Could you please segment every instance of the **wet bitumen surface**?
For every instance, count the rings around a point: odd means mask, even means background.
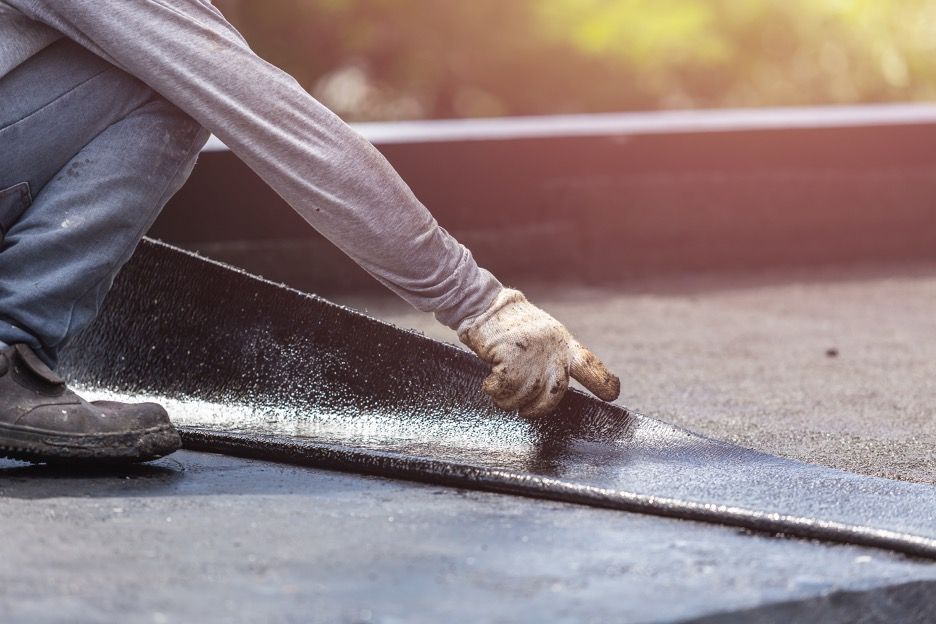
[[[171,406],[178,423],[197,430],[183,433],[187,447],[462,486],[726,524],[757,530],[888,548],[909,554],[936,557],[936,490],[928,486],[876,479],[785,460],[705,438],[573,391],[567,394],[557,410],[545,418],[528,419],[496,409],[479,388],[488,369],[473,355],[314,298],[166,246],[146,243],[129,264],[95,324],[64,355],[60,370],[96,398],[148,395]]]
[[[610,613],[619,621],[680,621],[718,613],[748,621],[787,621],[791,615],[811,621],[913,621],[927,612],[931,563],[901,558],[885,551],[769,537],[775,531],[931,555],[936,504],[931,486],[874,479],[773,457],[711,440],[617,407],[572,394],[551,421],[527,421],[493,410],[477,389],[484,369],[460,351],[386,327],[341,309],[156,246],[145,245],[123,276],[99,323],[65,357],[65,371],[86,386],[113,394],[167,398],[171,412],[183,424],[199,426],[185,435],[190,446],[353,471],[427,481],[438,491],[438,484],[513,493],[541,500],[473,493],[523,507],[574,509],[630,543],[609,546],[587,535],[601,532],[584,524],[576,540],[552,526],[546,533],[578,548],[577,556],[589,558],[624,546],[636,559],[618,574],[573,585],[536,619],[607,621]],[[854,564],[894,558],[907,566],[893,577],[870,584],[856,570],[757,550],[759,543],[782,549],[797,543],[818,558],[828,553],[855,552]],[[400,578],[398,599],[408,621],[422,616],[423,603],[402,590],[421,591],[421,579],[433,569],[431,563]],[[720,581],[696,567],[678,563],[700,543],[709,543],[711,560],[734,561]],[[440,600],[452,613],[490,620],[515,620],[522,611],[477,612],[471,594],[466,602]],[[795,592],[802,570],[829,570],[833,585]],[[323,594],[339,601],[351,596],[368,597],[368,587],[358,582],[343,598],[330,587]],[[561,564],[562,547],[551,544],[538,553]],[[396,612],[381,604],[368,614],[392,622]],[[640,587],[647,589],[638,611],[626,591]],[[505,609],[517,608],[523,591],[501,598]],[[747,582],[786,589],[776,595],[749,588]],[[200,471],[186,471],[180,482],[190,487]],[[323,615],[326,621],[347,616],[332,610]],[[251,489],[252,476],[242,480],[242,488]],[[357,513],[353,504],[337,515]],[[271,466],[251,460],[243,466]],[[736,527],[759,529],[756,536]],[[672,518],[705,519],[707,524]],[[574,508],[554,501],[582,503]],[[617,612],[600,610],[613,603]]]

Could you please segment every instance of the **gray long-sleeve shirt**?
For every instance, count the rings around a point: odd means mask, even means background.
[[[292,77],[253,54],[241,36],[208,0],[0,0],[0,78],[63,34],[145,82],[217,136],[315,228],[382,283],[418,309],[434,312],[439,321],[454,328],[463,320],[483,312],[502,288],[492,274],[478,267],[470,252],[441,227],[377,150],[302,89]]]

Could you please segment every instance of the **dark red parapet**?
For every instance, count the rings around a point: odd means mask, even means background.
[[[737,111],[710,111],[362,125],[361,131],[380,148],[444,226],[472,249],[481,263],[512,284],[539,278],[608,283],[640,276],[700,270],[728,270],[835,263],[904,261],[936,258],[936,107],[915,105]],[[329,291],[378,287],[376,283],[309,228],[281,200],[228,151],[205,152],[191,181],[174,199],[154,229],[152,235],[306,290]]]

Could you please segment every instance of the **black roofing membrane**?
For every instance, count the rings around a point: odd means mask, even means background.
[[[470,353],[157,242],[144,241],[117,281],[98,320],[62,354],[61,372],[90,395],[157,399],[165,404],[182,430],[188,448],[556,500],[729,525],[758,531],[884,548],[936,559],[936,487],[864,476],[779,458],[704,437],[572,391],[553,415],[531,420],[497,410],[479,389],[487,368]]]

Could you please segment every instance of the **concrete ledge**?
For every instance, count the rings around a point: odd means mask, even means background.
[[[380,147],[402,144],[440,142],[510,140],[541,138],[630,136],[634,135],[746,131],[774,129],[821,129],[837,127],[900,126],[936,123],[936,104],[889,104],[883,105],[697,110],[470,119],[356,123],[351,126],[369,141]],[[212,136],[205,147],[204,152],[230,151],[220,140]]]

